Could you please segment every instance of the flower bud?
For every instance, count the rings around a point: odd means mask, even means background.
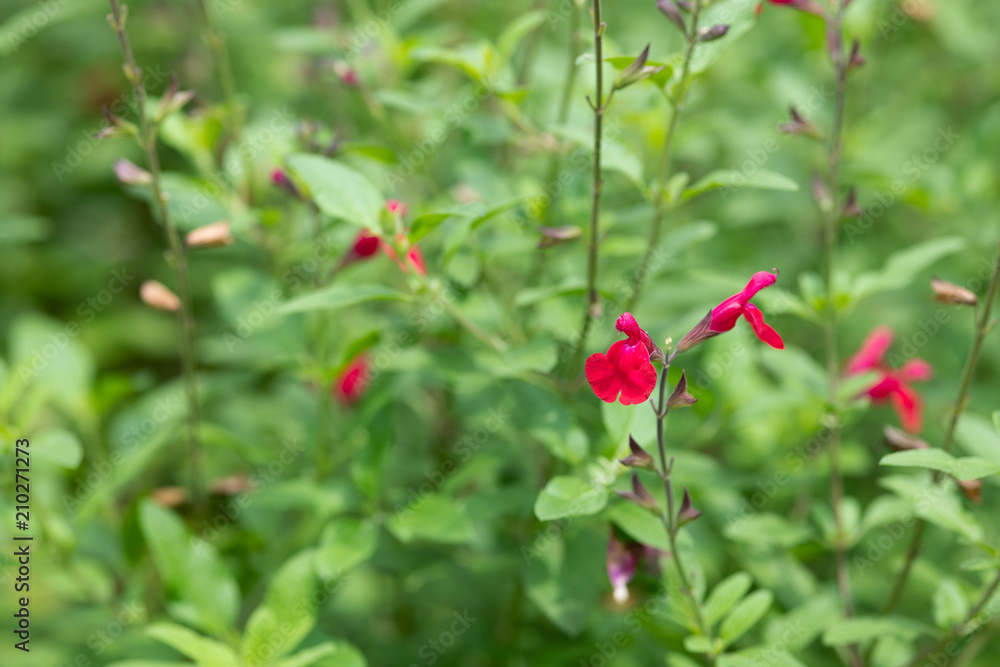
[[[677,4],[671,0],[658,0],[657,7],[666,17],[684,33],[686,34],[686,25],[684,19],[679,10]]]
[[[902,451],[918,449],[929,449],[928,443],[910,434],[888,425],[885,425],[883,431],[886,445],[895,451]]]
[[[682,371],[681,379],[670,396],[667,401],[667,408],[671,409],[683,407],[688,407],[694,404],[697,400],[692,395],[687,392],[687,386],[686,373]]]
[[[701,516],[702,512],[693,507],[690,495],[687,487],[684,487],[684,492],[681,505],[677,515],[677,525],[682,526],[695,520]]]
[[[848,68],[854,69],[862,67],[867,62],[860,52],[860,44],[859,40],[855,39],[852,44],[852,47],[848,61]]]
[[[617,90],[621,90],[635,83],[650,77],[663,70],[667,66],[646,66],[650,46],[648,43],[645,48],[635,60],[623,70],[615,80],[612,86]]]
[[[627,585],[635,575],[639,560],[637,550],[632,544],[627,544],[617,538],[612,529],[606,553],[606,567],[608,576],[613,588],[613,596],[616,603],[623,604],[628,600],[629,596]]]
[[[970,501],[977,504],[981,503],[981,495],[983,483],[981,479],[975,479],[973,480],[956,480],[960,490]]]
[[[653,469],[654,465],[653,459],[645,450],[641,448],[635,440],[630,435],[629,440],[630,454],[620,461],[624,466],[631,467]]]
[[[822,134],[818,128],[798,112],[794,106],[790,108],[790,120],[778,125],[778,130],[784,133],[806,136],[818,139],[822,138]]]
[[[842,216],[846,218],[853,218],[863,215],[864,211],[857,203],[857,190],[853,185],[849,190],[845,204],[842,211]]]
[[[160,101],[155,117],[156,122],[159,122],[169,114],[182,108],[195,97],[195,92],[190,90],[184,91],[178,91],[178,82],[176,75],[172,75],[170,82]]]
[[[174,486],[167,486],[154,489],[150,495],[150,499],[155,503],[163,507],[171,509],[185,504],[188,500],[188,491],[184,487]]]
[[[230,228],[230,224],[227,220],[214,223],[197,228],[188,233],[185,238],[185,242],[188,248],[195,249],[206,249],[222,247],[230,245],[234,242],[234,238],[231,233]]]
[[[729,29],[729,26],[724,24],[717,24],[707,28],[703,28],[699,30],[698,39],[701,42],[710,42],[721,38],[726,35]]]
[[[152,182],[152,177],[150,173],[126,159],[123,158],[116,161],[113,166],[114,171],[119,181],[124,185],[134,185],[139,186],[150,185]]]
[[[580,227],[572,225],[557,227],[546,227],[544,226],[538,227],[544,237],[539,241],[538,248],[543,249],[565,242],[573,240],[580,237],[582,232]]]
[[[632,485],[633,491],[629,492],[616,491],[617,495],[636,504],[641,507],[655,513],[659,513],[659,507],[655,500],[644,486],[639,479],[637,474],[633,473],[632,480]]]
[[[690,331],[679,341],[677,348],[678,353],[684,352],[694,347],[704,341],[719,334],[720,332],[711,331],[712,314],[711,309],[706,316]]]
[[[343,61],[336,61],[333,65],[333,71],[344,85],[350,87],[356,87],[360,81],[356,71],[347,63]]]
[[[138,136],[138,128],[133,124],[117,116],[110,111],[106,105],[102,109],[102,114],[108,125],[100,130],[94,135],[96,139],[100,140],[106,138],[116,136]]]
[[[143,283],[140,288],[140,296],[143,302],[150,306],[159,310],[170,312],[176,312],[180,310],[181,304],[180,298],[160,282],[150,280]]]
[[[974,293],[967,289],[946,281],[934,277],[931,281],[931,287],[933,291],[935,301],[943,303],[975,306],[978,302],[978,298]]]

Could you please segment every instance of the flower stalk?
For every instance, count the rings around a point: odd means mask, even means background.
[[[122,5],[116,0],[110,0],[112,12],[108,19],[117,36],[124,61],[126,75],[134,91],[139,119],[138,140],[146,156],[152,192],[151,209],[163,227],[170,250],[169,262],[174,272],[180,304],[179,313],[179,345],[187,403],[187,413],[191,499],[196,508],[202,510],[205,500],[205,487],[203,477],[203,454],[199,436],[200,411],[197,388],[195,346],[195,327],[185,251],[179,232],[170,214],[166,195],[163,191],[160,166],[156,147],[157,127],[148,111],[148,96],[142,80],[142,75],[131,47],[126,29],[127,6]]]

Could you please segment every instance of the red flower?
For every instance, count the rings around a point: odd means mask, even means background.
[[[379,247],[379,238],[366,230],[363,230],[356,236],[352,250],[352,253],[359,258],[367,258],[375,254]]]
[[[397,214],[401,217],[405,217],[407,210],[407,205],[404,203],[394,199],[386,200],[386,209],[393,214]]]
[[[754,274],[745,288],[740,292],[728,298],[711,311],[710,332],[717,334],[731,330],[741,315],[749,322],[754,332],[760,340],[777,349],[783,349],[784,345],[780,335],[771,327],[764,322],[763,315],[759,309],[749,302],[758,291],[775,283],[778,274],[762,271]]]
[[[909,382],[929,380],[932,375],[932,370],[925,360],[915,358],[908,361],[899,369],[892,369],[885,364],[883,358],[893,339],[893,331],[887,327],[882,326],[873,330],[865,340],[859,350],[848,362],[845,370],[848,375],[858,374],[871,370],[876,370],[879,374],[877,381],[861,393],[870,397],[873,403],[891,402],[899,417],[904,429],[912,433],[918,433],[922,427],[923,415],[922,399],[919,394],[910,386]]]
[[[345,406],[350,406],[360,399],[367,387],[367,376],[370,364],[366,355],[361,353],[348,363],[340,373],[335,381],[332,391],[335,398]]]
[[[380,240],[380,243],[384,253],[391,259],[395,261],[404,272],[408,272],[411,268],[420,275],[425,276],[427,274],[424,260],[418,247],[413,246],[407,251],[406,262],[401,261],[392,245]],[[405,234],[398,234],[397,241],[402,244],[405,240]]]
[[[650,360],[650,354],[657,350],[648,335],[639,326],[631,313],[625,313],[618,318],[616,325],[617,330],[628,335],[628,339],[614,342],[606,354],[598,353],[590,356],[585,363],[585,373],[588,381],[598,398],[606,402],[612,403],[618,400],[624,405],[633,405],[647,400],[655,387],[657,378],[656,372]]]

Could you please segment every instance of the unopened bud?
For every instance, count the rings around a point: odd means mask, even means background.
[[[98,140],[115,136],[138,136],[138,128],[132,123],[128,122],[112,113],[105,105],[102,109],[102,114],[108,125],[97,132],[94,137]]]
[[[180,310],[181,304],[180,298],[168,288],[158,281],[145,281],[140,288],[140,296],[143,302],[150,306],[159,310],[170,312],[176,312]]]
[[[686,25],[683,17],[680,12],[676,3],[671,0],[658,0],[657,7],[668,19],[684,33],[686,34]]]
[[[886,445],[895,451],[904,451],[918,449],[928,449],[929,445],[924,441],[911,434],[905,432],[888,425],[885,425],[883,431]]]
[[[859,68],[865,65],[866,61],[864,57],[861,55],[860,48],[860,44],[859,40],[855,39],[852,44],[852,47],[848,61],[848,68]]]
[[[698,38],[700,42],[708,42],[716,40],[726,35],[729,29],[729,26],[724,24],[717,24],[710,27],[699,30]]]
[[[827,212],[831,210],[833,206],[833,202],[831,194],[825,183],[819,175],[815,175],[812,181],[812,193],[813,197],[821,211]]]
[[[973,503],[981,503],[981,495],[983,483],[981,479],[974,479],[972,480],[956,480],[958,486],[962,493]]]
[[[155,117],[157,122],[161,120],[171,113],[180,109],[193,99],[195,95],[194,91],[189,90],[183,91],[178,90],[178,82],[176,76],[172,75],[170,82],[167,89],[162,97]]]
[[[150,173],[126,159],[123,158],[116,161],[113,166],[114,171],[116,176],[121,183],[125,185],[138,185],[136,186],[148,185],[152,183],[152,177]]]
[[[542,226],[538,228],[542,234],[543,238],[539,241],[538,248],[543,249],[565,242],[573,240],[580,237],[582,232],[579,226],[572,225],[557,227],[548,227]]]
[[[819,139],[822,138],[822,134],[816,126],[803,116],[799,112],[795,107],[790,107],[790,120],[778,125],[778,130],[784,133],[806,136]]]
[[[842,212],[842,216],[846,218],[852,218],[861,216],[864,212],[857,202],[857,192],[856,188],[852,186],[849,190]]]
[[[636,504],[641,507],[655,513],[659,513],[659,507],[652,496],[640,481],[637,474],[633,473],[632,480],[633,491],[629,492],[616,491],[617,495]]]
[[[234,242],[234,238],[230,230],[230,224],[227,220],[214,223],[197,228],[188,233],[185,238],[186,246],[192,249],[203,249],[216,248],[230,245]]]
[[[150,495],[150,499],[155,503],[163,507],[170,509],[180,506],[186,503],[188,499],[188,491],[183,487],[175,486],[159,487],[153,490]]]
[[[687,392],[687,386],[686,373],[682,370],[682,375],[678,384],[667,401],[667,408],[671,409],[691,406],[698,400]]]
[[[719,332],[715,332],[710,329],[712,318],[711,309],[704,318],[690,331],[679,341],[677,348],[678,353],[684,352],[694,347],[704,341],[719,334]]]
[[[333,71],[344,85],[350,87],[356,87],[360,81],[356,71],[347,63],[343,61],[336,61],[333,65]]]
[[[978,298],[974,293],[967,289],[946,281],[934,277],[931,281],[931,287],[933,291],[935,301],[943,303],[975,306],[978,302]]]
[[[613,87],[618,90],[623,89],[635,83],[653,76],[666,68],[666,66],[646,66],[650,45],[647,44],[645,48],[636,59],[625,68],[619,75],[614,82]]]
[[[630,454],[619,461],[624,465],[630,467],[653,469],[654,465],[653,459],[645,450],[641,448],[635,440],[630,435],[629,440]]]
[[[224,495],[231,496],[250,491],[254,488],[253,484],[246,475],[233,475],[213,480],[210,485],[210,493],[217,495]]]
[[[695,520],[701,516],[702,512],[693,507],[691,498],[687,487],[684,487],[683,499],[677,517],[678,526],[682,526]]]

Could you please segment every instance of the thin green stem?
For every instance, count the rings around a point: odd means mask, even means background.
[[[199,436],[200,411],[197,389],[195,347],[195,323],[189,286],[186,258],[179,232],[171,217],[162,186],[161,172],[156,147],[157,127],[149,118],[147,93],[143,84],[141,70],[137,63],[128,38],[124,18],[127,11],[117,0],[110,0],[112,14],[109,18],[116,33],[124,60],[127,77],[134,91],[140,123],[140,143],[146,155],[148,167],[151,175],[152,199],[152,210],[163,226],[170,249],[170,263],[174,271],[181,304],[179,322],[179,345],[188,409],[188,431],[191,499],[195,507],[201,512],[204,505],[203,454]]]
[[[711,641],[711,626],[706,622],[703,608],[695,592],[692,582],[682,561],[682,556],[677,544],[677,537],[680,527],[676,520],[675,500],[672,485],[672,475],[673,461],[667,462],[665,440],[665,421],[669,411],[666,399],[666,389],[668,372],[672,361],[676,355],[676,351],[665,361],[660,374],[656,413],[657,421],[657,442],[660,464],[659,474],[663,482],[667,508],[666,513],[661,512],[661,518],[668,536],[671,548],[671,558],[684,593],[689,599],[700,632]],[[715,665],[715,655],[710,653],[706,655],[709,665]]]
[[[665,194],[670,175],[674,142],[689,83],[691,71],[691,64],[698,40],[698,29],[702,6],[702,0],[695,0],[689,31],[686,35],[687,45],[682,66],[681,75],[673,96],[669,99],[672,110],[660,155],[657,182],[653,195],[653,209],[648,242],[635,277],[634,288],[625,308],[626,312],[632,310],[638,299],[649,272],[649,264],[659,239],[666,210]]]
[[[598,230],[603,184],[601,173],[601,158],[603,119],[607,106],[604,96],[603,75],[603,34],[605,29],[601,12],[601,0],[593,0],[594,43],[595,49],[595,82],[596,94],[595,101],[591,103],[595,117],[593,143],[592,186],[592,197],[589,230],[587,264],[587,284],[585,308],[581,327],[568,368],[568,377],[572,378],[575,374],[581,358],[586,340],[599,306],[599,302],[597,290]]]
[[[952,448],[958,423],[968,401],[972,384],[984,341],[991,328],[990,318],[1000,283],[1000,244],[997,245],[997,255],[984,303],[977,319],[974,339],[962,373],[957,396],[952,408],[942,443],[942,449],[947,452]],[[922,519],[918,519],[907,552],[903,567],[897,577],[889,597],[881,610],[881,614],[889,614],[900,600],[913,565],[921,549],[923,534],[926,522]],[[940,483],[942,476],[939,471],[934,474],[934,484]]]
[[[942,638],[916,656],[908,663],[908,667],[918,667],[927,656],[938,651],[961,635],[963,629],[976,619],[976,618],[1000,587],[1000,571],[998,571],[990,585],[964,619],[951,628]]]
[[[219,28],[206,0],[197,0],[204,21],[205,39],[210,49],[219,78],[221,88],[230,119],[232,140],[237,144],[242,141],[245,129],[245,117],[243,108],[239,101],[233,66],[226,44],[225,36]],[[243,180],[238,189],[243,199],[248,200],[251,192],[252,162],[247,151],[239,150],[244,170]]]
[[[450,299],[444,298],[440,295],[439,291],[434,289],[426,277],[416,272],[416,277],[422,288],[438,302],[448,312],[451,317],[471,334],[496,352],[504,352],[507,348],[507,343],[485,331],[458,309]]]

